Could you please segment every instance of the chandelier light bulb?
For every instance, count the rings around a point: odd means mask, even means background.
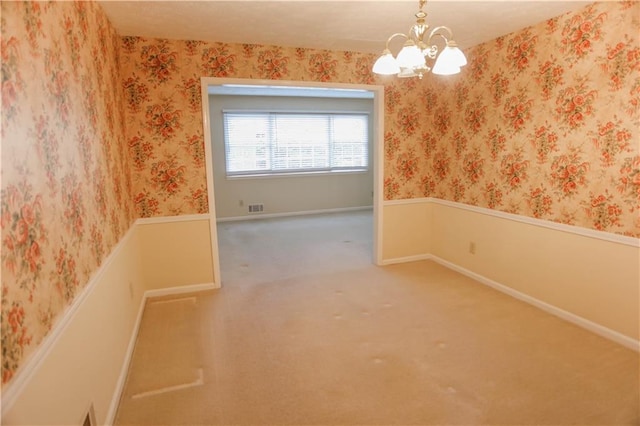
[[[385,75],[391,75],[400,73],[400,68],[396,60],[388,49],[385,49],[380,57],[376,61],[373,67],[373,72],[378,74]]]
[[[412,40],[408,39],[401,51],[398,53],[397,60],[398,65],[402,68],[417,68],[425,65],[425,61],[424,57],[421,51]]]
[[[452,64],[448,64],[442,61],[436,60],[436,62],[431,70],[433,74],[440,75],[451,75],[458,74],[461,70],[461,68]]]
[[[467,65],[467,60],[464,54],[457,46],[455,42],[449,42],[446,47],[442,53],[448,52],[447,55],[450,55],[452,59],[453,64],[454,63],[460,67]]]
[[[433,73],[439,75],[451,75],[456,74],[460,72],[459,59],[454,53],[448,46],[439,54],[432,70]]]

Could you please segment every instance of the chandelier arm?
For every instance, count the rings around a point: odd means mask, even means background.
[[[429,56],[433,58],[434,58],[437,53],[438,53],[439,49],[439,48],[432,39],[438,36],[442,38],[444,41],[446,46],[448,42],[448,39],[443,35],[439,33],[435,34],[434,34],[429,37],[428,44],[430,44],[430,51],[433,56]]]
[[[444,39],[446,44],[447,43],[453,39],[453,35],[452,31],[449,27],[445,26],[438,26],[433,29],[430,33],[428,38],[427,43],[431,43],[432,38],[436,36],[440,36]],[[449,37],[449,38],[439,32],[440,30],[444,30],[448,33]]]
[[[414,30],[416,27],[416,25],[415,24],[411,26],[408,31],[409,36],[406,38],[411,39],[415,42],[420,40],[415,36]]]
[[[405,39],[409,39],[409,38],[406,34],[402,33],[394,33],[387,39],[386,44],[385,46],[388,51],[389,49],[389,44],[392,40],[393,39],[397,37],[404,37]]]

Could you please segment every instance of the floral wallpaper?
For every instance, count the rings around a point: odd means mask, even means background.
[[[1,6],[2,104],[1,216],[2,270],[1,304],[2,384],[9,382],[26,358],[33,352],[130,226],[134,217],[128,149],[124,136],[123,101],[118,62],[120,40],[99,6],[92,2],[3,2]]]
[[[385,128],[385,199],[434,197],[546,220],[640,238],[640,19],[640,1],[594,3],[576,13],[571,13],[475,47],[466,52],[469,62],[461,74],[448,78],[429,77],[422,82],[415,81],[409,90],[420,92],[417,104],[399,87],[387,87],[386,112],[396,120],[397,125]]]
[[[124,37],[121,45],[123,87],[125,93],[127,136],[129,151],[133,164],[134,198],[137,214],[142,217],[208,213],[205,167],[205,158],[200,87],[200,76],[223,77],[371,84],[375,82],[371,69],[374,59],[373,55],[351,52],[340,52],[271,46],[230,44],[199,41],[186,41]]]
[[[632,1],[595,3],[583,9],[466,50],[469,62],[460,75],[447,77],[428,75],[422,80],[374,76],[370,70],[376,55],[287,47],[119,37],[96,2],[2,2],[2,181],[1,185],[2,265],[2,384],[6,384],[51,329],[136,218],[208,212],[200,90],[201,76],[385,85],[384,196],[386,200],[435,197],[527,216],[640,238],[640,3]]]
[[[256,45],[240,45],[195,41],[150,40],[125,36],[122,43],[123,87],[126,94],[127,138],[134,165],[134,186],[136,210],[140,217],[201,213],[207,211],[206,186],[199,81],[200,76],[298,80],[385,85],[384,196],[388,200],[422,197],[434,197],[577,226],[640,237],[639,201],[640,181],[639,131],[640,95],[639,3],[628,1],[596,4],[467,50],[469,63],[460,75],[448,77],[428,75],[423,80],[373,76],[370,69],[376,55]]]

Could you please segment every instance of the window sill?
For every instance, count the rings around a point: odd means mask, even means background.
[[[227,181],[228,180],[264,179],[275,178],[298,177],[310,177],[325,176],[346,175],[365,174],[369,173],[369,169],[362,170],[361,168],[356,170],[338,170],[328,171],[298,172],[276,173],[255,174],[237,175],[226,176]]]

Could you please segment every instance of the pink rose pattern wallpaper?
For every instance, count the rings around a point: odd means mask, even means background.
[[[640,2],[625,1],[593,4],[576,13],[568,14],[466,50],[469,64],[460,75],[445,78],[430,75],[428,79],[387,86],[385,136],[385,199],[433,197],[571,225],[640,238],[640,39]]]
[[[6,384],[26,358],[33,352],[132,224],[135,215],[131,182],[129,151],[124,134],[124,100],[118,62],[120,40],[98,4],[90,2],[2,2],[2,135],[1,233],[2,245],[2,292],[1,297],[2,383]]]
[[[203,125],[202,118],[200,76],[223,77],[371,84],[375,81],[370,69],[374,59],[372,55],[352,52],[334,52],[309,49],[271,46],[230,44],[212,42],[147,39],[136,37],[123,37],[121,50],[122,66],[122,85],[125,95],[127,141],[133,165],[134,197],[136,212],[139,217],[163,216],[208,213]]]
[[[469,64],[460,75],[448,77],[428,75],[422,80],[374,76],[370,70],[377,55],[260,45],[118,37],[98,5],[92,2],[2,2],[2,380],[5,384],[34,349],[137,217],[168,216],[208,212],[200,89],[201,76],[385,85],[384,198],[390,200],[431,197],[640,238],[640,44],[640,2],[602,2],[466,50]]]
[[[628,1],[596,4],[467,50],[469,63],[460,75],[448,77],[430,75],[421,80],[374,77],[370,69],[376,55],[254,45],[237,45],[197,41],[148,40],[134,37],[123,37],[122,58],[129,148],[134,164],[134,186],[136,210],[140,217],[207,213],[203,136],[198,83],[199,76],[297,80],[385,85],[384,198],[390,200],[423,197],[434,197],[542,219],[636,237],[640,236],[640,164],[639,147],[640,86],[639,3]]]

